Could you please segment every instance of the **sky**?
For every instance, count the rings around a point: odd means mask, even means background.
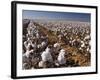
[[[52,19],[58,20],[62,20],[75,21],[89,22],[90,22],[91,18],[91,15],[88,13],[79,13],[65,12],[57,12],[45,11],[41,11],[27,10],[23,10],[22,15],[24,20],[25,19],[47,19],[45,20],[49,19],[53,20]]]

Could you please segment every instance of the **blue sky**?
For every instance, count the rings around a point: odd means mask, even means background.
[[[78,13],[64,12],[57,12],[45,11],[41,11],[27,10],[23,10],[22,17],[23,15],[23,19],[50,19],[63,20],[76,21],[90,22],[91,18],[91,15],[88,13]]]

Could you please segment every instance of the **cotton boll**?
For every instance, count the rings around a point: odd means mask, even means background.
[[[58,47],[60,48],[60,44],[59,43],[55,43],[54,46],[55,48]]]
[[[27,42],[26,40],[24,43],[25,48],[27,48],[28,43]]]
[[[82,43],[81,47],[84,47],[85,45],[86,44],[82,41],[80,42]]]
[[[29,50],[31,51],[27,50],[24,55],[28,58],[29,58],[31,52],[32,54],[33,50]]]
[[[60,51],[60,52],[58,56],[58,60],[59,64],[62,64],[60,65],[65,64],[66,64],[65,54],[65,50],[63,49],[61,50]]]
[[[50,53],[51,51],[51,49],[47,47],[45,51],[45,52]]]
[[[90,38],[90,35],[88,35],[83,39],[86,40]]]
[[[47,44],[44,40],[41,44],[42,47],[45,47]]]
[[[44,61],[40,61],[38,65],[40,68],[46,67],[45,66],[45,62]]]
[[[40,45],[39,43],[37,46],[38,49],[42,47],[41,43]]]
[[[60,49],[61,48],[59,43],[55,43],[54,46],[55,53],[58,53]]]
[[[38,31],[36,34],[36,38],[38,38],[39,40],[40,36],[39,32]]]
[[[28,59],[29,55],[29,53],[28,49],[25,53],[25,55]]]
[[[50,49],[48,48],[45,49],[47,50],[43,52],[41,56],[42,57],[42,61],[45,61],[43,62],[47,61],[52,62],[53,60],[52,55],[51,57]]]

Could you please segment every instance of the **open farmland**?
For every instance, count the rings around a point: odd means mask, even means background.
[[[91,34],[91,24],[88,22],[71,21],[59,20],[35,20],[23,19],[23,53],[23,69],[30,69],[35,68],[33,69],[48,68],[52,68],[69,67],[75,67],[90,66],[91,62],[91,47],[90,43],[91,39],[90,32]],[[46,52],[47,48],[48,50],[47,55],[49,52],[51,58],[49,60],[49,57],[44,59],[45,55],[43,55],[45,51],[46,54]],[[65,60],[60,62],[58,57],[61,56],[61,50],[64,50],[64,57],[61,57],[60,61],[61,60]],[[58,45],[60,45],[55,47],[56,43]]]

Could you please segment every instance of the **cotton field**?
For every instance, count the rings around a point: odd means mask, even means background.
[[[91,28],[91,24],[88,22],[71,21],[67,21],[63,20],[62,21],[58,20],[35,20],[23,19],[23,37],[22,35],[23,42],[23,48],[22,65],[22,69],[34,69],[51,68],[69,67],[77,67],[86,66],[90,66],[91,62]]]

